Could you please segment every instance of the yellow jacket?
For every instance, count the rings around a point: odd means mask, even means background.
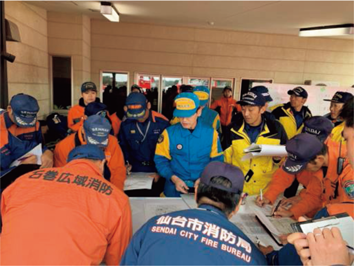
[[[245,175],[251,170],[253,171],[253,175],[249,181],[244,183],[244,191],[250,195],[259,194],[260,189],[266,190],[268,184],[271,180],[273,173],[279,168],[280,162],[274,162],[272,157],[254,157],[254,158],[242,161],[242,158],[245,154],[243,150],[251,145],[250,140],[245,130],[245,123],[242,116],[239,116],[239,118],[231,124],[230,140],[228,140],[228,147],[224,152],[224,158],[225,162],[232,164],[240,168]],[[256,140],[256,144],[281,145],[285,145],[287,138],[286,133],[282,125],[277,120],[270,120],[263,117],[262,128],[261,132]]]
[[[276,108],[272,111],[272,113],[276,118],[283,126],[286,132],[288,139],[290,139],[296,135],[302,132],[303,124],[298,128],[297,127],[295,118],[292,112],[290,103],[286,103],[286,104],[281,105]],[[309,118],[312,117],[311,111],[305,106],[303,106],[304,121]]]
[[[343,138],[342,134],[345,124],[345,122],[342,122],[342,123],[332,129],[330,137],[333,141],[338,142],[342,142],[344,144],[346,143],[344,138]]]

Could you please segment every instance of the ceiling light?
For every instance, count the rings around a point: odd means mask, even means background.
[[[340,25],[324,26],[305,28],[301,28],[299,32],[299,36],[302,37],[310,37],[331,36],[352,35],[354,35],[354,24],[344,24]]]
[[[101,7],[100,11],[102,15],[103,15],[109,20],[112,22],[119,22],[119,14],[118,12],[113,5],[109,2],[101,2]]]

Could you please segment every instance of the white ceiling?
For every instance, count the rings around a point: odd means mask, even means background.
[[[115,6],[119,13],[121,22],[131,22],[195,27],[202,27],[257,32],[297,35],[299,28],[351,23],[354,23],[354,1],[111,1]],[[49,11],[84,14],[94,19],[106,19],[99,13],[100,5],[100,1],[38,1],[34,2],[30,1],[31,4],[41,7]],[[207,24],[214,21],[214,27]],[[347,37],[353,39],[352,36]]]

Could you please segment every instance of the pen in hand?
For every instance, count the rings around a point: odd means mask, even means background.
[[[282,200],[281,199],[273,210],[271,214],[271,216],[274,216],[275,213],[278,209],[281,204]]]

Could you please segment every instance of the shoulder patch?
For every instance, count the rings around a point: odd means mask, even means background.
[[[164,141],[164,137],[162,133],[159,137],[157,142],[160,143],[162,143]]]
[[[344,181],[343,188],[346,194],[350,199],[354,199],[354,180],[347,180],[345,183]]]

